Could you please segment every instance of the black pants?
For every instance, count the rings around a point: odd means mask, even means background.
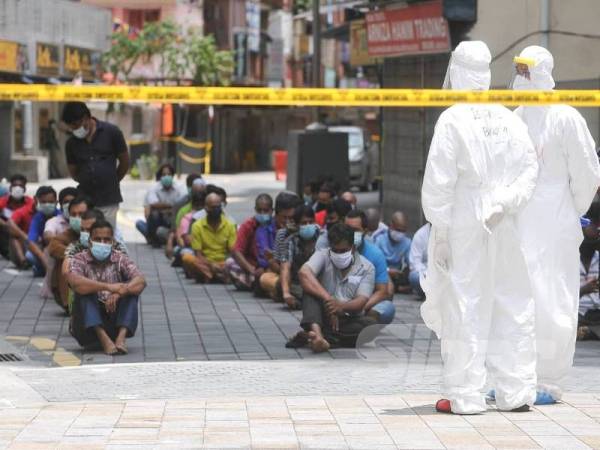
[[[361,332],[367,327],[377,323],[375,319],[363,315],[357,316],[343,316],[339,317],[339,331],[334,331],[328,321],[328,315],[324,310],[323,302],[305,293],[303,297],[302,304],[303,318],[302,316],[301,327],[306,331],[311,331],[311,326],[315,324],[319,325],[323,332],[324,337],[332,346],[347,347],[355,347],[357,339]]]

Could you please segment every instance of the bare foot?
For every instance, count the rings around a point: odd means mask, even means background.
[[[103,343],[103,350],[106,355],[113,356],[117,354],[119,352],[117,348],[114,344],[111,343],[110,345],[106,345],[106,347]]]
[[[308,332],[309,346],[315,353],[320,353],[328,351],[330,347],[330,345],[322,336],[318,336],[314,331]]]

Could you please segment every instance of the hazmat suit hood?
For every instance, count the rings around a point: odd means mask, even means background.
[[[521,62],[528,65],[529,73],[529,79],[522,75],[516,75],[512,85],[512,89],[517,90],[550,90],[554,88],[555,84],[554,80],[552,76],[552,72],[554,65],[554,60],[552,54],[546,49],[540,46],[529,46],[524,49],[519,56],[515,58],[515,62]]]
[[[491,54],[486,44],[482,41],[462,41],[452,53],[446,74],[443,87],[445,89],[460,90],[477,90],[481,91],[489,89],[491,80],[490,64],[491,60]]]

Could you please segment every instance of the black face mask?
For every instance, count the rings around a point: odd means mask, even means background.
[[[207,212],[207,218],[213,220],[219,219],[222,213],[222,208],[220,207],[218,207]]]
[[[320,202],[317,202],[315,209],[315,212],[319,212],[326,209],[328,205]]]

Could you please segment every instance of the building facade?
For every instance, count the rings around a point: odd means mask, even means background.
[[[110,46],[111,17],[107,12],[101,9],[64,0],[0,0],[0,83],[81,83],[94,81],[98,76],[100,54]],[[65,169],[63,146],[64,136],[56,131],[55,124],[59,118],[59,105],[51,103],[0,102],[0,162],[0,178],[15,172],[23,173],[33,181],[45,181],[50,174],[58,176],[64,173]]]

